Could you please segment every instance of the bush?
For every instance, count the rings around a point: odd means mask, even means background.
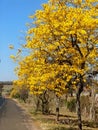
[[[13,89],[10,94],[11,97],[14,98],[20,98],[20,94],[14,89]]]
[[[22,99],[25,103],[26,101],[26,100],[28,97],[28,90],[24,88],[25,89],[20,89],[19,93],[20,97],[20,99]]]
[[[13,88],[10,93],[10,96],[13,98],[18,98],[24,101],[25,103],[26,101],[26,100],[28,97],[28,90],[25,88],[21,88],[19,89]]]
[[[70,110],[68,111],[75,112],[76,110],[76,99],[71,99],[71,100],[67,102],[67,108]]]

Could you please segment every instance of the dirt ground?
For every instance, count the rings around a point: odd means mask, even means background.
[[[7,98],[4,105],[3,106],[0,110],[0,130],[41,130],[39,127],[30,116],[31,115],[28,115],[24,109],[20,106],[19,105],[17,102],[11,99]]]

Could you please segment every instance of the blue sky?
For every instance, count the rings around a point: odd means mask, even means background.
[[[0,58],[1,62],[0,63],[0,81],[6,81],[13,80],[17,78],[14,72],[14,69],[16,65],[13,61],[9,58],[11,54],[15,54],[16,52],[16,50],[11,50],[9,49],[9,45],[12,44],[17,48],[20,46],[18,45],[24,42],[23,40],[20,40],[24,38],[25,31],[27,30],[26,23],[32,22],[31,21],[28,16],[35,13],[36,10],[41,9],[41,5],[46,2],[48,1],[46,0],[0,0]]]

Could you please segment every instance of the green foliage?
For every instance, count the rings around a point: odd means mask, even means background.
[[[71,99],[71,100],[67,102],[67,108],[70,110],[68,111],[75,112],[76,110],[76,99]]]
[[[13,98],[18,98],[24,101],[25,103],[26,101],[26,100],[28,97],[28,90],[25,88],[21,88],[19,89],[13,88],[10,93],[10,96]]]
[[[20,98],[20,94],[16,91],[13,89],[10,94],[11,97],[14,98]]]

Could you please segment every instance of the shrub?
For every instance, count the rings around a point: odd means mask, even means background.
[[[19,91],[17,91],[14,89],[13,89],[10,94],[11,97],[14,98],[20,98],[20,94],[17,92]]]
[[[24,101],[25,103],[26,101],[26,100],[28,97],[28,89],[26,88],[13,88],[10,93],[10,96],[13,98],[18,98]]]
[[[76,110],[76,99],[72,98],[74,99],[71,99],[71,100],[67,102],[67,108],[70,110],[68,111],[75,112]]]

